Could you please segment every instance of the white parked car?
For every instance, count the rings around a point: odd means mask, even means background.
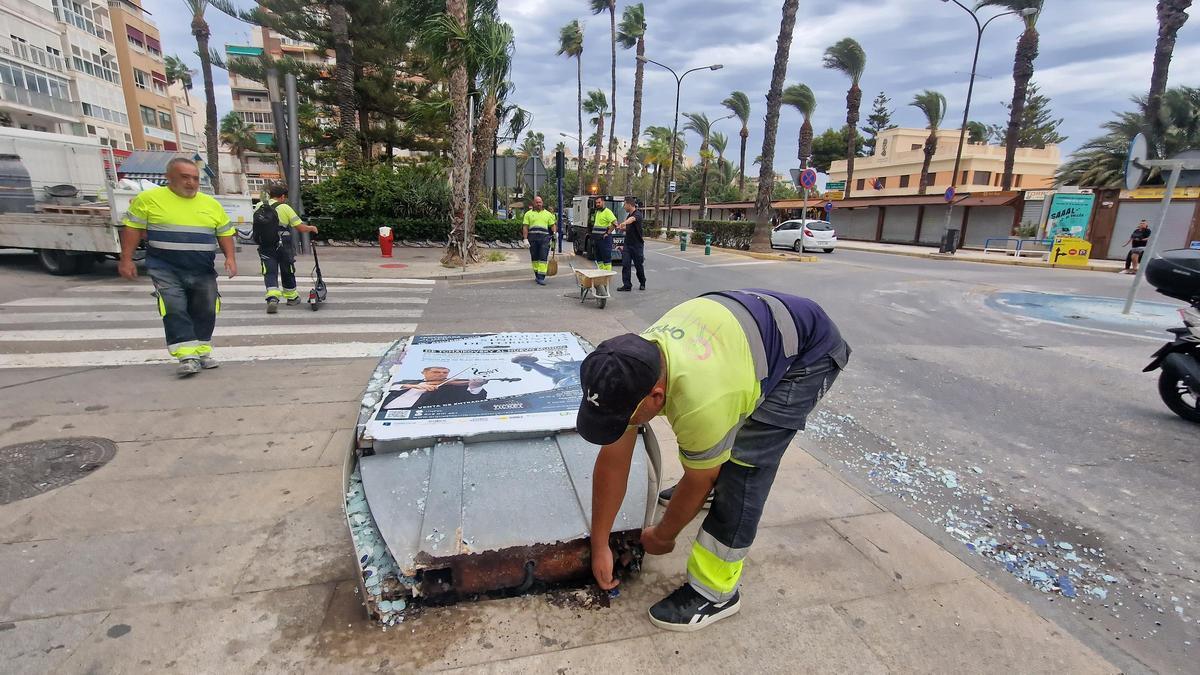
[[[832,226],[829,222],[812,220],[808,221],[796,220],[790,220],[782,223],[772,231],[771,242],[773,248],[790,248],[799,253],[812,249],[821,249],[827,253],[833,252],[838,241]]]

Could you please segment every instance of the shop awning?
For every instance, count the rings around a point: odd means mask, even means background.
[[[127,32],[128,36],[133,38],[139,42],[145,43],[145,36],[143,32],[138,29],[131,26],[127,26]]]
[[[955,202],[956,206],[970,207],[975,206],[1007,206],[1014,205],[1021,193],[1013,192],[998,193],[974,195],[968,195],[960,199]]]

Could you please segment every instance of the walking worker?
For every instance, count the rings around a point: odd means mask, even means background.
[[[266,310],[268,314],[276,314],[281,298],[289,305],[295,305],[300,303],[295,274],[295,253],[293,231],[317,233],[319,228],[303,223],[300,217],[287,201],[289,193],[286,184],[274,183],[268,189],[269,200],[259,205],[258,209],[268,209],[260,212],[256,210],[254,222],[256,240],[266,291]],[[282,276],[282,291],[279,284]]]
[[[532,209],[527,211],[523,217],[523,236],[528,242],[533,271],[536,283],[544,286],[548,267],[548,261],[554,234],[556,230],[556,218],[554,214],[544,209],[543,197],[535,196],[532,203]]]
[[[596,265],[599,270],[608,271],[612,270],[611,260],[612,256],[612,232],[617,219],[611,210],[605,206],[604,197],[595,197],[594,212],[591,234]]]
[[[134,198],[123,220],[124,228],[121,233],[121,255],[117,269],[122,277],[133,281],[138,275],[132,256],[144,235],[147,244],[146,267],[154,287],[170,354],[178,360],[177,373],[182,378],[219,365],[212,355],[212,336],[220,306],[215,265],[215,251],[220,248],[224,256],[224,269],[231,280],[237,273],[234,242],[235,227],[221,205],[211,196],[199,192],[199,171],[195,161],[176,157],[168,162],[166,170],[168,185],[143,191]]]
[[[632,291],[632,283],[631,268],[635,266],[640,290],[644,291],[646,286],[646,278],[644,270],[644,235],[642,215],[634,196],[625,196],[624,207],[627,217],[615,227],[625,233],[622,254],[622,273],[623,285],[616,290],[625,292]]]
[[[697,515],[710,492],[714,492],[713,504],[691,548],[685,584],[648,609],[651,622],[665,630],[695,631],[737,612],[740,606],[739,582],[768,494],[786,448],[846,365],[851,351],[831,319],[813,300],[773,291],[751,289],[708,293],[674,307],[640,335],[626,334],[602,342],[581,364],[583,398],[577,416],[577,428],[583,439],[602,446],[595,462],[592,503],[591,544],[592,571],[601,589],[615,588],[612,553],[608,545],[612,524],[623,500],[638,427],[664,413],[677,438],[684,475],[674,490],[660,523],[643,530],[641,541],[647,553],[659,555],[670,553],[681,530]]]
[[[1152,231],[1146,219],[1142,219],[1123,246],[1132,246],[1126,256],[1123,274],[1135,274],[1139,267],[1146,248],[1151,237]]]

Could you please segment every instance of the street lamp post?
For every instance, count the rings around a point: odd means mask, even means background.
[[[677,74],[675,70],[666,65],[640,55],[635,58],[641,62],[655,64],[669,71],[675,78],[677,83],[674,118],[671,141],[671,160],[669,172],[668,191],[668,202],[672,204],[673,200],[671,196],[670,187],[674,180],[674,174],[676,158],[676,143],[678,131],[679,104],[682,80],[687,74],[705,69],[715,71],[723,68],[723,64],[715,64],[689,69],[681,75]],[[672,221],[672,209],[668,206],[666,232],[670,234]]]
[[[995,19],[1009,15],[1031,16],[1039,11],[1035,8],[1009,11],[998,14],[981,23],[975,11],[967,7],[958,0],[940,0],[944,2],[952,2],[968,13],[974,22],[977,30],[977,35],[962,123],[950,184],[952,190],[957,184],[959,174],[963,147],[969,118],[969,114],[982,37],[985,29]],[[954,253],[957,248],[957,234],[951,234],[958,231],[952,225],[953,199],[947,205],[944,233],[941,249],[941,253]],[[927,180],[924,175],[921,180]]]

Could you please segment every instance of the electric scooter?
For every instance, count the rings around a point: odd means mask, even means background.
[[[310,242],[311,247],[314,259],[314,267],[313,272],[315,284],[313,288],[309,291],[308,298],[308,303],[312,311],[317,311],[320,304],[326,300],[327,292],[327,287],[323,279],[322,273],[319,264],[319,260],[317,252],[317,247],[314,243]]]

